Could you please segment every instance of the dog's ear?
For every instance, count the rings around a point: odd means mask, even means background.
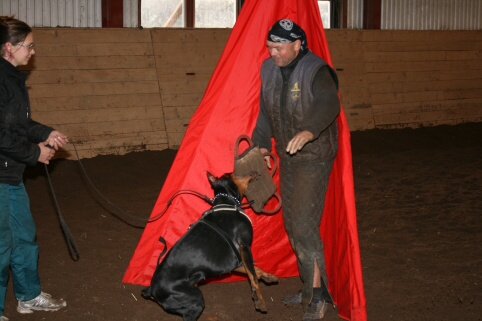
[[[218,178],[213,175],[208,171],[205,173],[207,173],[207,177],[210,182],[211,185],[214,184],[214,183],[217,179]]]
[[[233,181],[237,186],[241,197],[244,196],[244,195],[249,183],[250,182],[257,176],[257,172],[252,172],[245,176],[236,176],[234,173],[230,175]]]

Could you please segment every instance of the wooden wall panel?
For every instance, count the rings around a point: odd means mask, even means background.
[[[365,50],[363,46],[362,39],[363,34],[346,30],[339,30],[331,29],[326,31],[327,38],[334,67],[337,73],[339,81],[340,98],[351,130],[370,129],[375,127],[374,123],[372,107],[367,83],[365,78],[366,72],[366,66],[364,62]]]
[[[118,28],[120,29],[112,28],[105,29],[97,28],[77,28],[73,29],[67,28],[34,28],[35,44],[40,43],[52,45],[58,45],[71,44],[78,45],[83,44],[106,43],[114,43],[119,45],[119,47],[124,47],[132,49],[129,55],[138,55],[135,47],[130,46],[129,44],[140,43],[151,43],[151,34],[148,29]]]
[[[193,113],[200,102],[229,35],[231,29],[172,29],[152,29],[152,40],[159,81],[159,88],[162,98],[166,129],[169,142],[169,147],[177,149],[181,143],[183,137]]]
[[[462,122],[481,121],[482,100],[480,98],[482,91],[482,56],[481,52],[482,36],[481,31],[378,31],[372,30],[344,31],[340,40],[336,30],[330,30],[327,34],[329,42],[337,45],[330,46],[333,60],[341,81],[340,88],[342,100],[351,130],[362,130],[372,128],[395,128],[429,126],[444,124],[454,124]],[[339,61],[332,48],[339,50],[348,49],[348,53],[341,55]],[[351,39],[354,43],[344,46],[347,39]],[[352,72],[355,76],[343,76],[348,72]],[[357,112],[356,109],[364,109],[363,113]],[[358,64],[359,68],[353,68],[353,64]]]
[[[105,29],[37,28],[34,32],[37,53],[25,69],[32,71],[27,81],[34,119],[55,127],[69,135],[76,145],[81,157],[91,157],[103,154],[122,154],[134,151],[179,148],[190,120],[201,100],[231,31],[226,29]],[[374,128],[396,128],[430,126],[482,121],[482,33],[478,31],[396,31],[331,29],[326,32],[334,67],[339,76],[341,101],[351,130],[364,130]],[[60,156],[75,159],[72,146],[68,146]]]
[[[157,82],[157,75],[154,68],[148,69],[138,68],[140,69],[113,69],[101,70],[97,69],[77,70],[74,74],[68,70],[47,70],[40,72],[33,72],[29,77],[29,83],[33,85],[46,84],[67,84],[86,83],[90,82],[95,83],[124,82],[153,81]]]
[[[168,148],[168,144],[156,65],[150,31],[135,29],[66,29],[62,28],[48,29],[35,29],[36,54],[27,68],[32,70],[28,82],[34,119],[59,129],[67,134],[75,144],[81,157],[90,157],[102,154],[121,154],[136,150],[160,150]],[[68,146],[62,157],[75,158],[72,146]]]

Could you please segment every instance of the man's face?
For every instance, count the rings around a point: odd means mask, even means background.
[[[290,43],[280,43],[268,41],[266,43],[270,56],[278,67],[282,67],[286,66],[294,60],[297,56],[300,50],[301,43],[298,39],[294,42]]]

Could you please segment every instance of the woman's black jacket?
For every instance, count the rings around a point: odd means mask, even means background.
[[[27,74],[21,71],[3,58],[0,58],[0,183],[4,183],[14,185],[18,185],[23,180],[23,174],[26,164],[31,166],[36,164],[40,155],[40,149],[37,144],[46,140],[54,128],[46,126],[32,120],[30,113],[30,103],[27,88],[25,83]]]

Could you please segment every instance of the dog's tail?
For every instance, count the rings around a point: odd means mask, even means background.
[[[161,236],[160,235],[159,242],[161,242],[164,246],[164,248],[159,255],[157,263],[158,266],[160,263],[161,259],[167,251],[168,247],[167,249],[167,244],[165,239]]]
[[[163,245],[164,243],[164,248],[159,255],[157,265],[159,265],[161,259],[167,251],[167,243],[165,239],[161,236],[159,239],[159,243],[160,241]],[[146,298],[148,298],[152,297],[151,292],[151,288],[150,286],[141,290],[141,294]]]

